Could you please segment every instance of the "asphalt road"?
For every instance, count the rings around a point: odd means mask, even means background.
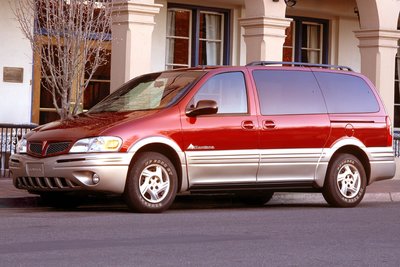
[[[37,207],[0,209],[0,266],[400,266],[400,203],[361,203],[359,207],[350,209],[329,208],[326,204],[270,205],[260,208],[248,208],[231,202],[227,199],[220,199],[196,206],[192,204],[178,204],[165,213],[154,215],[129,213],[125,207],[117,203],[110,205],[88,206],[72,211],[58,210]]]

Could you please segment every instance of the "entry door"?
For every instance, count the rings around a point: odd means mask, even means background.
[[[188,172],[190,186],[214,186],[255,182],[259,162],[258,143],[258,123],[256,114],[251,114],[248,103],[248,96],[243,72],[229,72],[216,75],[208,79],[191,100],[188,106],[195,106],[199,100],[215,100],[218,105],[218,113],[214,115],[207,115],[190,118],[184,115],[182,118],[183,140],[187,160]]]
[[[259,118],[260,128],[260,167],[257,177],[258,182],[289,182],[297,181],[302,182],[315,180],[315,172],[330,132],[330,121],[322,94],[311,71],[305,70],[254,70],[253,74],[257,89],[260,105],[261,114]]]

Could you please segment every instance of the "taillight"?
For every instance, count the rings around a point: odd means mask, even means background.
[[[386,116],[386,120],[387,136],[387,146],[390,147],[393,145],[393,132],[390,118],[388,117],[390,116]]]

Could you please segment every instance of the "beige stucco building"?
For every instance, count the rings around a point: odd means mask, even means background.
[[[101,86],[93,86],[102,97],[116,89],[120,85],[131,78],[146,72],[201,65],[243,65],[249,62],[258,60],[291,61],[345,65],[368,76],[376,85],[392,118],[396,129],[400,131],[400,96],[396,63],[396,54],[398,50],[400,1],[394,0],[220,0],[115,0],[114,5],[111,50],[111,63],[108,69],[108,75],[104,75],[96,80]],[[46,106],[40,90],[40,75],[33,63],[33,57],[28,41],[24,39],[20,31],[6,0],[1,0],[0,31],[6,37],[0,45],[0,123],[39,123],[42,117],[41,113],[51,112],[51,107]],[[10,82],[3,78],[4,68],[23,68],[23,81]]]

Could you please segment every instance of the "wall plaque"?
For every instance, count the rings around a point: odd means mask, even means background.
[[[19,83],[23,83],[23,68],[11,67],[3,67],[3,82]]]

